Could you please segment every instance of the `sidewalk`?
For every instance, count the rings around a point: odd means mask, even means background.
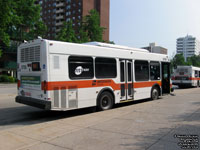
[[[17,83],[1,83],[0,81],[0,87],[4,87],[13,86],[17,86]]]

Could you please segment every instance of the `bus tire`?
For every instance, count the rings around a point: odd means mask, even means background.
[[[112,108],[114,103],[114,99],[111,93],[106,91],[102,93],[101,94],[98,98],[97,101],[97,106],[98,110],[102,111],[103,110],[107,110]]]
[[[151,99],[154,100],[158,99],[159,97],[159,89],[157,87],[153,87],[151,91]]]
[[[197,84],[197,88],[200,87],[200,82],[198,80]]]

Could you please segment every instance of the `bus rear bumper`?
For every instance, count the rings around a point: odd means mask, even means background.
[[[42,100],[28,97],[21,96],[17,96],[15,99],[16,102],[19,103],[24,104],[35,107],[47,110],[50,110],[51,108],[51,101]]]
[[[173,83],[173,85],[175,85],[181,88],[184,87],[192,87],[193,86],[192,83]]]

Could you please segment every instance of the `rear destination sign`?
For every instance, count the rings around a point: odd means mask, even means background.
[[[24,88],[27,87],[28,87],[31,88],[29,87],[34,88],[40,88],[41,86],[41,81],[40,76],[21,76],[21,83]]]

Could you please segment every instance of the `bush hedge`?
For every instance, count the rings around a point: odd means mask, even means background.
[[[16,78],[6,75],[0,75],[0,82],[2,82],[13,83],[17,81]]]

